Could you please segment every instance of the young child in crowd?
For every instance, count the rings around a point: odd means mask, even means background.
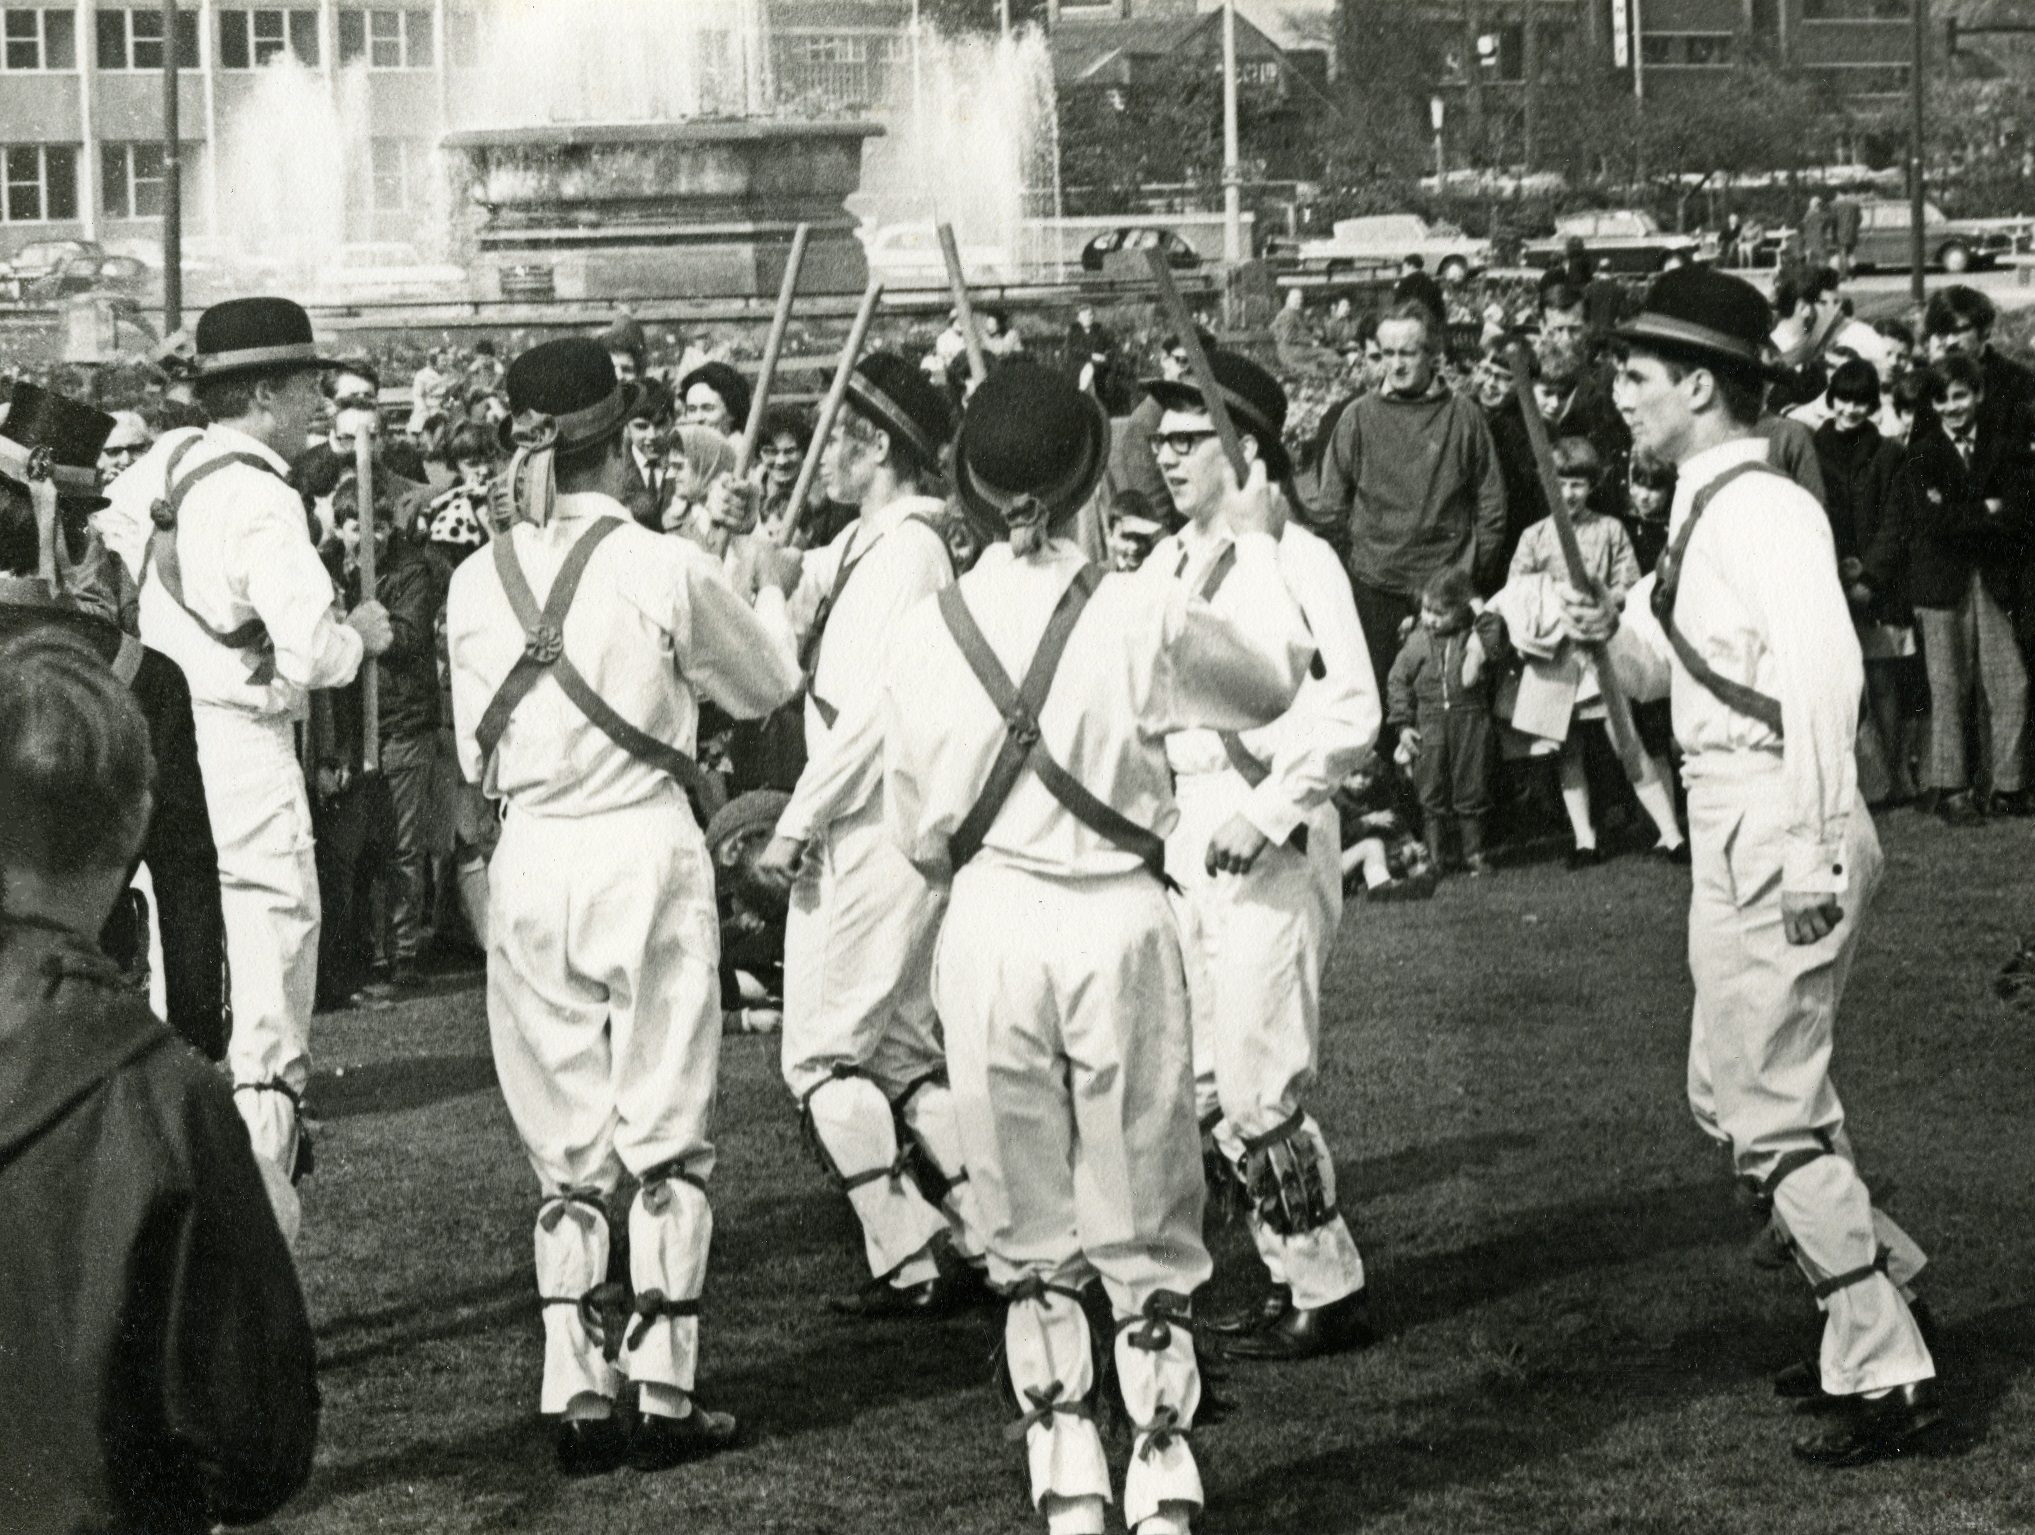
[[[1667,546],[1672,504],[1678,476],[1676,466],[1649,453],[1636,452],[1629,463],[1626,531],[1640,574],[1651,574]]]
[[[1472,877],[1488,872],[1483,847],[1484,819],[1489,809],[1494,737],[1491,715],[1492,693],[1483,644],[1476,636],[1471,584],[1467,573],[1455,567],[1437,572],[1423,587],[1421,614],[1390,670],[1387,688],[1389,721],[1400,728],[1400,748],[1413,774],[1424,816],[1426,844],[1437,872],[1444,868],[1446,835],[1452,823],[1459,834],[1463,866]]]
[[[264,1520],[302,1486],[310,1473],[319,1411],[314,1340],[295,1270],[227,1082],[153,1014],[96,944],[103,920],[126,885],[149,818],[153,767],[147,726],[131,695],[100,656],[79,640],[44,629],[0,647],[0,1224],[0,1337],[6,1340],[0,1372],[0,1529],[139,1531],[184,1535]]]
[[[1623,524],[1599,511],[1596,502],[1602,476],[1600,455],[1586,438],[1566,437],[1555,443],[1553,452],[1563,504],[1574,527],[1586,574],[1618,604],[1641,578],[1640,567]],[[1569,731],[1562,742],[1559,767],[1561,795],[1576,843],[1569,859],[1570,868],[1592,867],[1603,862],[1593,818],[1582,735],[1573,726],[1579,721],[1595,719],[1610,727],[1593,671],[1586,667]],[[1646,753],[1644,778],[1632,788],[1659,832],[1658,854],[1680,862],[1686,859],[1686,844],[1679,827],[1665,765],[1655,753]],[[1542,575],[1566,582],[1570,574],[1552,516],[1528,529],[1512,559],[1510,581]]]
[[[1340,822],[1343,882],[1346,895],[1361,890],[1369,901],[1425,900],[1433,895],[1439,874],[1427,847],[1413,829],[1418,820],[1417,798],[1406,776],[1392,759],[1373,756],[1341,785],[1333,796]]]

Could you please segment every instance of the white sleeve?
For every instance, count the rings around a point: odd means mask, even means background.
[[[797,689],[800,674],[781,633],[735,592],[711,558],[689,546],[681,550],[681,576],[674,597],[671,625],[682,671],[690,684],[737,720],[759,718],[788,700]]]
[[[1163,577],[1154,578],[1153,589],[1166,600],[1167,611],[1149,729],[1156,735],[1197,728],[1245,730],[1269,723],[1289,708],[1316,648],[1279,570],[1276,543],[1264,534],[1246,534],[1236,538],[1237,560],[1227,581],[1226,604],[1238,615],[1233,621]]]
[[[294,491],[265,473],[259,494],[251,486],[238,503],[246,509],[238,519],[236,562],[244,573],[244,598],[261,619],[275,647],[276,675],[305,690],[345,686],[355,679],[365,652],[361,635],[335,617],[335,596],[330,576],[305,532],[302,505]],[[255,471],[226,471],[251,477]]]

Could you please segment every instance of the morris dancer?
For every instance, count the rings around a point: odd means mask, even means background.
[[[1754,432],[1769,375],[1761,350],[1772,325],[1766,301],[1743,281],[1692,267],[1656,281],[1643,313],[1620,333],[1630,352],[1616,379],[1616,402],[1634,431],[1635,447],[1678,465],[1670,549],[1619,610],[1566,588],[1566,619],[1576,639],[1605,641],[1620,675],[1640,697],[1668,690],[1685,759],[1693,866],[1689,959],[1696,992],[1687,1083],[1698,1125],[1731,1149],[1737,1170],[1771,1210],[1770,1237],[1797,1262],[1827,1316],[1815,1368],[1784,1370],[1775,1387],[1828,1412],[1826,1423],[1793,1446],[1809,1462],[1846,1467],[1896,1452],[1940,1418],[1932,1360],[1909,1285],[1926,1260],[1913,1241],[1874,1205],[1857,1168],[1829,1068],[1835,1016],[1883,861],[1872,822],[1857,792],[1854,743],[1863,671],[1826,517],[1812,496],[1767,467],[1766,441]]]
[[[823,1161],[844,1189],[862,1227],[872,1280],[832,1305],[843,1314],[874,1319],[940,1315],[980,1293],[981,1253],[929,986],[930,956],[943,900],[885,835],[875,706],[883,661],[904,614],[954,579],[934,487],[954,423],[945,395],[904,360],[880,351],[859,362],[824,462],[828,496],[859,508],[859,517],[826,548],[806,554],[792,613],[805,632],[807,764],[756,872],[792,889],[785,939],[783,1072]]]
[[[1287,709],[1314,648],[1279,575],[1275,542],[1284,515],[1259,466],[1242,491],[1229,481],[1223,513],[1236,538],[1237,621],[1225,619],[1163,576],[1103,574],[1064,536],[1104,472],[1110,435],[1100,404],[1055,373],[1015,359],[997,368],[971,399],[956,458],[959,495],[1011,534],[954,586],[901,622],[884,687],[885,793],[892,830],[916,866],[953,883],[934,972],[964,1153],[986,1230],[992,1282],[1010,1299],[1003,1339],[1036,1501],[1053,1535],[1098,1535],[1111,1483],[1090,1400],[1096,1378],[1083,1292],[1098,1272],[1116,1320],[1115,1367],[1136,1436],[1124,1484],[1124,1520],[1136,1535],[1185,1533],[1204,1496],[1188,1438],[1201,1392],[1188,1297],[1208,1278],[1185,978],[1164,880],[1163,828],[1175,815],[1161,737],[1184,728],[1252,729]]]
[[[1278,566],[1319,647],[1320,661],[1281,720],[1249,735],[1195,729],[1166,739],[1181,815],[1167,842],[1167,868],[1182,888],[1182,934],[1194,1027],[1197,1109],[1249,1199],[1249,1227],[1273,1282],[1262,1304],[1209,1325],[1230,1337],[1225,1352],[1243,1358],[1299,1359],[1369,1342],[1362,1259],[1337,1203],[1335,1165],[1321,1129],[1299,1102],[1316,1071],[1322,977],[1342,913],[1339,818],[1331,797],[1375,742],[1381,718],[1378,691],[1347,576],[1327,543],[1289,520],[1279,537]],[[1191,377],[1146,384],[1165,412],[1151,441],[1174,503],[1190,522],[1156,547],[1146,568],[1165,572],[1234,622],[1247,618],[1239,603],[1255,599],[1233,585],[1239,542],[1223,518],[1230,475],[1203,398]],[[1210,365],[1251,461],[1262,464],[1278,492],[1291,495],[1291,466],[1281,439],[1287,402],[1279,382],[1241,355],[1215,351]]]
[[[713,1221],[705,1188],[716,1157],[710,1134],[721,1034],[713,867],[687,801],[700,691],[735,718],[757,717],[790,697],[797,683],[791,631],[775,589],[752,611],[696,545],[641,529],[626,510],[636,476],[623,433],[638,385],[620,385],[603,347],[587,338],[548,341],[517,358],[505,377],[516,453],[503,486],[515,524],[453,575],[446,618],[461,769],[509,807],[490,873],[488,1008],[495,1059],[506,1101],[544,1192],[533,1236],[547,1341],[540,1411],[558,1417],[557,1458],[568,1475],[605,1471],[623,1462],[654,1471],[733,1442],[735,1419],[695,1404],[699,1298]],[[608,1286],[608,1208],[625,1168],[641,1184],[628,1214],[633,1299]],[[623,1377],[639,1384],[640,1418],[626,1443],[613,1407]]]

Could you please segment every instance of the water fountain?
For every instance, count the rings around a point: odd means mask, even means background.
[[[867,266],[844,200],[859,186],[864,141],[884,130],[866,121],[806,121],[770,114],[767,48],[761,0],[686,0],[681,26],[667,0],[603,0],[600,26],[589,26],[585,0],[529,0],[489,12],[481,35],[481,66],[470,121],[442,141],[467,163],[473,199],[487,210],[477,236],[483,291],[492,283],[507,296],[733,297],[775,293],[797,223],[811,225],[802,285],[808,291],[857,291],[867,279]]]

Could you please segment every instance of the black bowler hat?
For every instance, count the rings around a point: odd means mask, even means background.
[[[1019,357],[1002,362],[975,391],[966,408],[955,456],[956,492],[967,509],[1005,529],[1023,520],[1027,501],[1042,509],[1048,529],[1064,522],[1087,502],[1107,466],[1111,436],[1108,416],[1100,403],[1059,372]]]
[[[504,384],[510,415],[500,428],[504,446],[551,447],[563,452],[597,443],[617,431],[630,417],[642,392],[641,384],[621,385],[606,346],[591,337],[565,337],[541,343],[515,358],[506,370]]]
[[[1650,286],[1642,313],[1613,333],[1617,339],[1673,358],[1705,365],[1722,365],[1766,377],[1777,371],[1769,360],[1769,340],[1774,320],[1766,299],[1748,282],[1704,266],[1687,266],[1664,273]]]
[[[329,370],[345,367],[346,363],[320,355],[307,311],[293,301],[278,297],[252,297],[225,301],[207,308],[197,322],[194,338],[195,354],[191,363],[192,376],[201,381],[239,375],[305,369]]]
[[[15,386],[0,436],[24,450],[19,467],[33,477],[53,480],[61,503],[78,510],[95,511],[110,504],[100,493],[99,456],[116,423],[111,415],[26,381]],[[0,473],[12,478],[8,458],[15,457],[0,449]]]
[[[1239,432],[1255,439],[1269,479],[1277,483],[1292,478],[1292,464],[1282,439],[1288,404],[1284,389],[1271,374],[1240,353],[1214,349],[1206,354],[1219,392]],[[1148,379],[1143,386],[1163,409],[1187,412],[1205,412],[1208,407],[1192,373],[1179,380]]]
[[[927,467],[938,467],[942,451],[953,437],[955,424],[949,397],[918,367],[893,353],[878,351],[864,355],[853,371],[846,389],[846,401],[872,424],[909,442]]]

